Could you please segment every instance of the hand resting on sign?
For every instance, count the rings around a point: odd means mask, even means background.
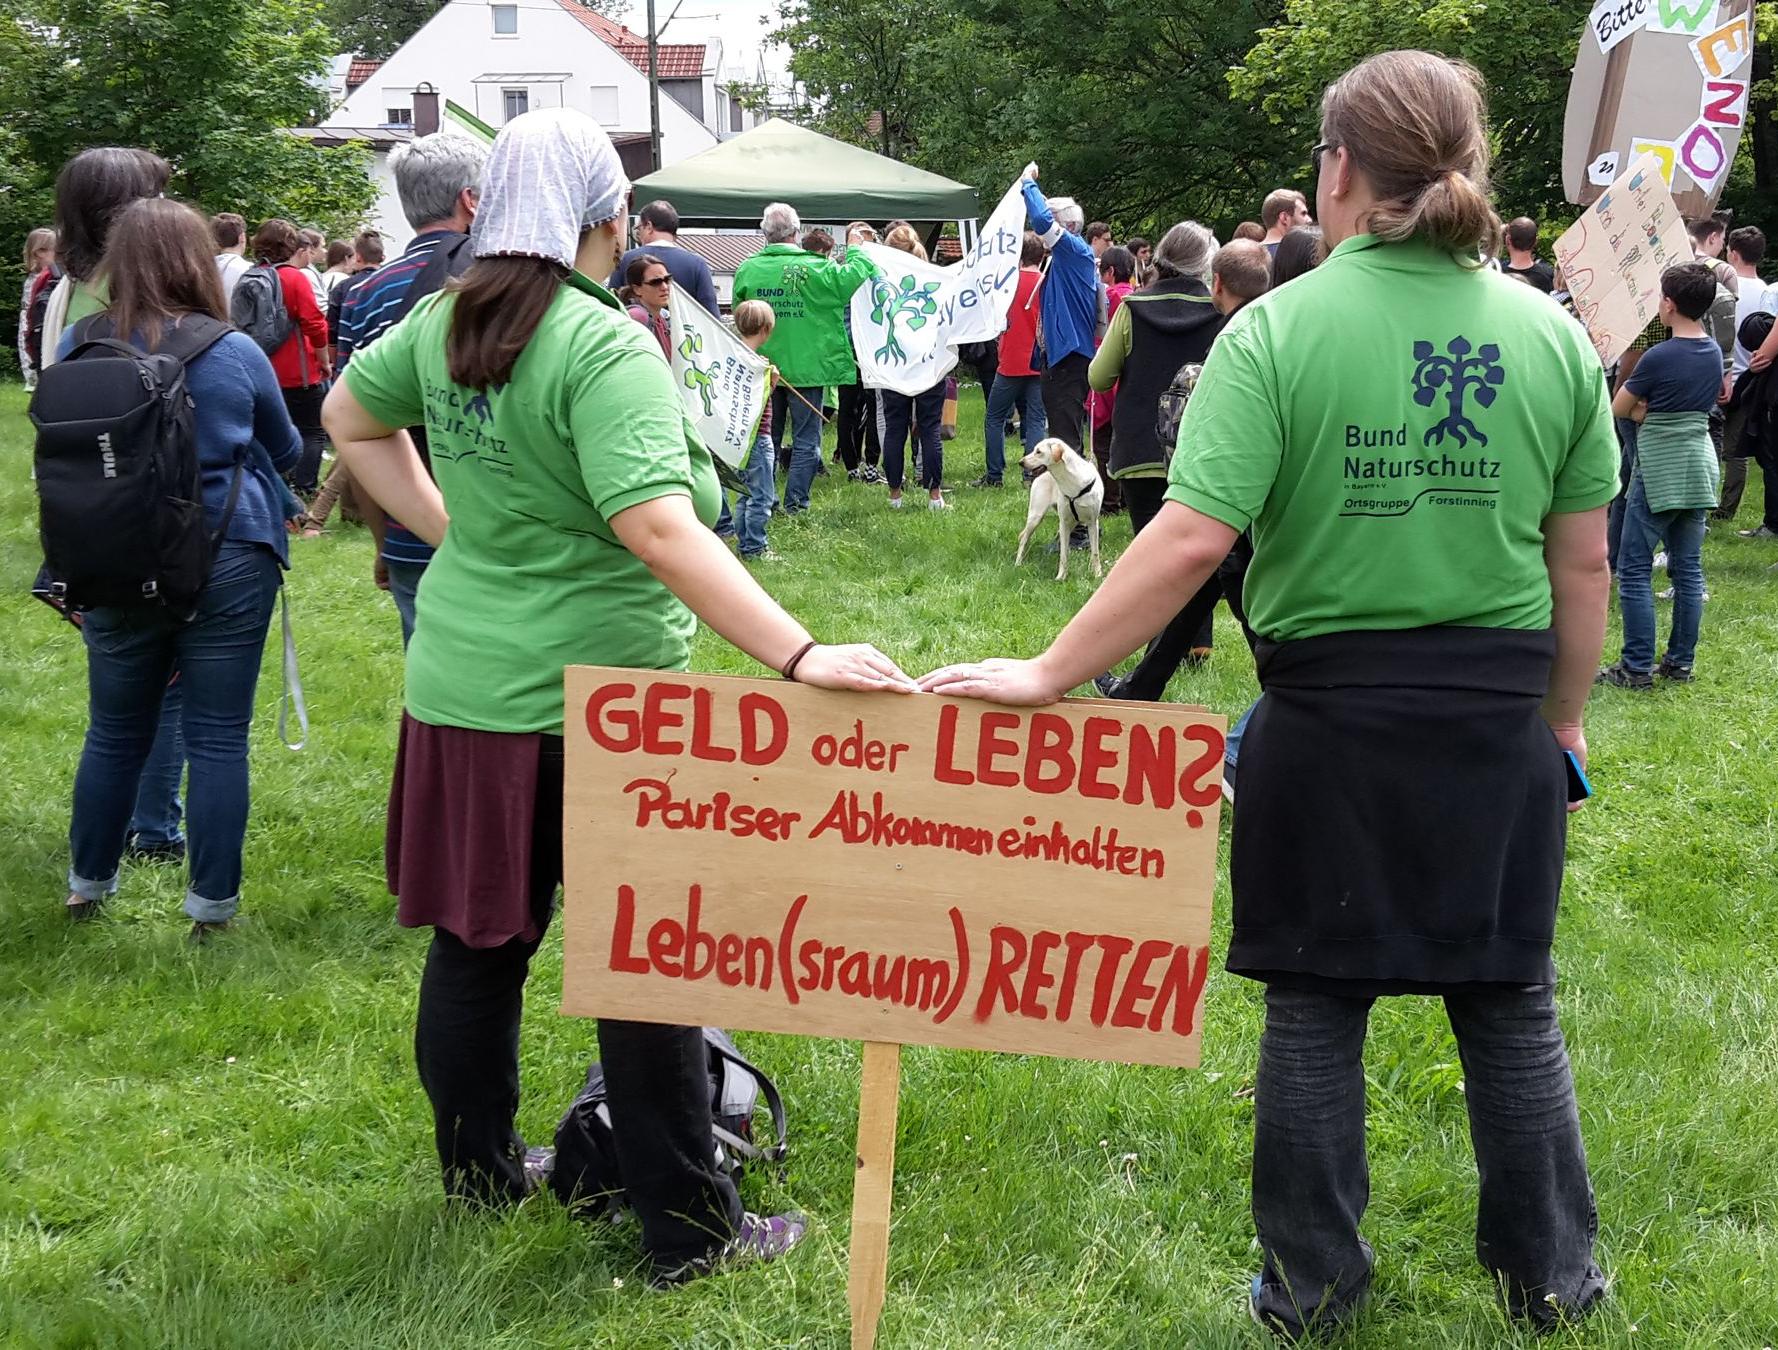
[[[1101,586],[1044,653],[1030,660],[993,659],[947,666],[924,675],[918,686],[928,692],[1021,706],[1054,703],[1078,685],[1108,669],[1151,639],[1203,584],[1232,547],[1238,533],[1221,522],[1181,504],[1169,501],[1117,562]]]

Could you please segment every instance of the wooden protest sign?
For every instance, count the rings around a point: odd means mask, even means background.
[[[1684,222],[1662,178],[1657,157],[1646,152],[1558,239],[1554,250],[1576,308],[1601,359],[1607,366],[1617,360],[1658,311],[1661,272],[1674,263],[1691,260],[1692,253]]]
[[[1563,175],[1567,200],[1589,206],[1643,153],[1653,154],[1682,214],[1689,218],[1709,215],[1726,181],[1745,125],[1753,43],[1753,0],[1595,0],[1582,35],[1572,78],[1564,130]]]
[[[1224,719],[1187,707],[1084,701],[1026,710],[931,696],[840,694],[777,681],[577,667],[566,672],[565,1013],[859,1039],[867,1043],[853,1246],[854,1346],[872,1344],[886,1266],[897,1047],[906,1043],[1190,1067],[1198,1064],[1224,747]]]

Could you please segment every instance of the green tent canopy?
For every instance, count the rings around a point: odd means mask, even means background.
[[[672,202],[685,225],[756,224],[765,206],[778,200],[792,205],[805,220],[820,221],[904,219],[925,222],[976,220],[979,200],[973,188],[779,119],[773,119],[716,146],[640,179],[634,186],[638,204],[663,198]]]

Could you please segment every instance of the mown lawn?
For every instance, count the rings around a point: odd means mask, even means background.
[[[23,392],[0,387],[0,803],[0,1344],[29,1346],[350,1347],[368,1346],[831,1347],[846,1343],[845,1259],[859,1047],[745,1034],[741,1038],[786,1090],[795,1158],[786,1187],[753,1183],[749,1205],[807,1209],[812,1239],[789,1260],[662,1295],[644,1292],[631,1232],[581,1226],[543,1199],[501,1218],[447,1216],[440,1203],[428,1112],[411,1064],[411,1014],[425,937],[396,927],[382,883],[381,830],[400,699],[400,649],[393,607],[371,586],[368,537],[353,527],[295,547],[292,593],[314,730],[308,750],[288,754],[274,736],[279,663],[268,655],[256,735],[244,928],[200,950],[185,945],[181,877],[168,868],[133,868],[108,919],[72,928],[62,913],[69,792],[83,728],[83,659],[77,636],[24,594],[37,560]],[[1374,1200],[1365,1229],[1380,1254],[1374,1301],[1347,1344],[1364,1347],[1627,1346],[1761,1347],[1778,1341],[1778,659],[1778,549],[1715,529],[1707,549],[1711,599],[1694,687],[1596,698],[1590,725],[1598,799],[1575,820],[1558,957],[1613,1294],[1591,1323],[1541,1342],[1505,1324],[1473,1256],[1474,1175],[1455,1048],[1436,1002],[1398,999],[1375,1014],[1369,1052]],[[1246,1201],[1259,990],[1219,972],[1210,983],[1202,1072],[1176,1072],[920,1049],[907,1050],[885,1347],[1212,1347],[1261,1345],[1242,1298],[1255,1259]],[[1024,493],[963,490],[980,469],[980,396],[970,388],[949,462],[956,512],[886,511],[882,491],[822,478],[808,518],[772,528],[783,561],[760,575],[820,636],[875,640],[916,672],[956,658],[1033,651],[1089,594],[1085,567],[1057,586],[1047,556],[1010,566]],[[524,1036],[524,1131],[544,1141],[593,1052],[592,1026],[559,1016],[560,928],[536,961]],[[1213,663],[1178,680],[1171,695],[1236,714],[1255,692],[1250,660],[1225,614]],[[694,668],[760,673],[706,634]],[[1217,945],[1226,944],[1226,889],[1219,891]],[[1122,519],[1106,529],[1113,552],[1129,539]]]

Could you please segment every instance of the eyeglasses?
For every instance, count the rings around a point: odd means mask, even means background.
[[[1312,171],[1318,176],[1321,170],[1323,157],[1328,152],[1339,148],[1335,143],[1322,142],[1312,147],[1311,152]]]
[[[645,278],[641,284],[649,286],[666,286],[671,284],[671,279],[670,275],[656,276],[658,277]]]

